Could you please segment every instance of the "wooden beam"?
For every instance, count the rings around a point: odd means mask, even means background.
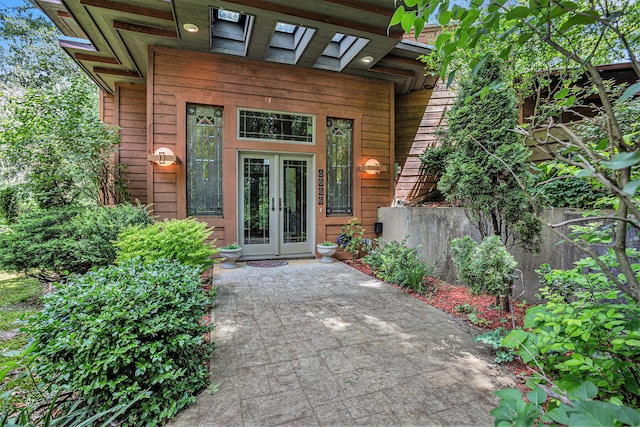
[[[380,27],[358,22],[352,21],[338,17],[330,16],[312,11],[298,9],[283,5],[276,4],[261,0],[230,0],[226,3],[231,3],[246,7],[248,7],[309,20],[316,21],[378,35],[389,36],[398,39],[402,39],[403,32],[398,31],[394,26],[389,33],[387,27]]]
[[[424,68],[426,65],[422,62],[416,58],[417,59],[413,59],[389,54],[380,59],[386,61],[392,61],[396,63],[404,64],[412,66],[421,66]]]
[[[79,60],[97,62],[108,64],[113,64],[120,65],[120,62],[116,58],[110,57],[99,56],[91,55],[83,53],[74,53],[74,59]]]
[[[414,71],[408,70],[385,67],[375,65],[371,67],[370,66],[369,71],[376,72],[384,74],[397,75],[397,76],[410,77],[415,78],[416,74]]]
[[[57,12],[58,17],[61,18],[72,18],[71,14],[70,13],[66,11],[61,11],[61,10]]]
[[[147,34],[170,38],[178,38],[178,35],[175,30],[171,29],[167,29],[143,25],[137,24],[133,24],[120,21],[113,21],[113,27],[116,29],[134,32]]]
[[[172,12],[155,9],[116,2],[111,0],[80,0],[81,5],[90,6],[106,9],[148,17],[171,21],[174,21],[174,17]]]
[[[96,73],[113,75],[118,76],[138,78],[140,77],[139,73],[135,71],[125,70],[114,69],[101,67],[93,67],[93,72]]]
[[[357,10],[362,12],[374,14],[386,17],[391,18],[395,12],[395,9],[392,9],[378,6],[358,0],[321,0],[327,3],[335,4]]]

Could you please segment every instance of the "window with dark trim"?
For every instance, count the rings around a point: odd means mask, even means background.
[[[313,116],[309,115],[286,113],[259,111],[244,109],[239,109],[238,116],[239,121],[238,138],[283,141],[310,143],[314,142],[314,123]]]
[[[222,108],[210,106],[191,104],[187,104],[187,150],[186,173],[187,195],[187,215],[192,216],[221,216],[223,212],[223,147],[222,143],[223,125],[223,112]]]
[[[326,187],[327,191],[326,204],[326,213],[328,216],[353,215],[353,120],[327,117],[326,140]]]

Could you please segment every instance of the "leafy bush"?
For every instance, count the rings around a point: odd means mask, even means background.
[[[509,283],[510,283],[517,264],[511,255],[509,254],[498,236],[492,235],[484,238],[482,243],[478,246],[468,235],[461,239],[454,239],[451,243],[452,252],[455,266],[458,270],[459,277],[475,294],[484,293],[497,296],[510,295]]]
[[[72,279],[46,298],[44,309],[29,321],[29,331],[34,340],[34,353],[36,357],[36,372],[46,382],[65,390],[73,390],[96,412],[127,403],[146,390],[147,396],[130,407],[121,418],[122,425],[158,425],[195,401],[195,394],[206,385],[208,377],[207,360],[214,345],[205,342],[203,335],[212,329],[200,323],[207,309],[208,299],[201,287],[200,274],[197,268],[186,266],[174,261],[158,260],[144,265],[138,260],[130,260],[118,266],[109,266]]]
[[[69,273],[85,273],[93,267],[106,265],[113,262],[116,253],[113,243],[121,228],[131,224],[146,224],[151,221],[145,209],[139,206],[120,205],[113,207],[93,207],[89,208],[67,207],[45,210],[35,210],[21,215],[8,231],[0,234],[0,269],[13,272],[22,272],[36,276],[43,280]]]
[[[549,160],[537,165],[536,183],[532,191],[534,197],[540,200],[541,204],[552,207],[564,207],[586,209],[593,208],[595,203],[605,195],[601,190],[594,188],[593,184],[586,179],[576,176],[580,168],[553,160]]]
[[[357,257],[365,245],[363,237],[364,235],[364,230],[358,218],[353,218],[344,225],[341,230],[341,234],[338,236],[337,241],[338,245],[351,254],[354,261]]]
[[[545,423],[558,423],[562,425],[581,427],[602,426],[615,426],[624,425],[635,426],[640,425],[640,412],[626,406],[594,400],[598,393],[598,388],[587,380],[572,390],[562,390],[555,387],[549,389],[549,393],[558,397],[547,405],[547,394],[542,388],[536,388],[527,394],[526,402],[519,390],[510,388],[498,391],[494,394],[500,398],[500,405],[491,411],[491,415],[495,418],[495,425],[531,427]]]
[[[376,239],[377,248],[362,259],[363,261],[370,266],[378,277],[385,281],[392,283],[418,291],[422,291],[422,284],[424,277],[433,274],[434,266],[428,265],[420,260],[417,252],[417,248],[408,248],[406,245],[407,237],[401,242],[394,241],[386,242],[381,239]]]
[[[115,243],[117,249],[116,263],[120,264],[131,259],[138,258],[145,263],[151,263],[159,259],[168,259],[175,260],[183,264],[196,267],[202,272],[214,263],[213,256],[219,250],[214,247],[215,240],[207,241],[213,232],[213,228],[207,228],[206,224],[191,218],[181,220],[175,219],[158,222],[145,227],[139,225],[129,227],[121,231]]]
[[[557,385],[564,389],[572,389],[586,380],[596,385],[601,391],[604,397],[612,398],[637,406],[640,396],[640,307],[633,305],[609,303],[597,304],[582,298],[578,301],[570,303],[551,302],[528,309],[524,326],[530,331],[514,330],[505,339],[503,343],[506,347],[517,349],[524,362],[531,362],[535,359],[542,370],[557,377]],[[615,298],[617,292],[613,291],[610,296]]]

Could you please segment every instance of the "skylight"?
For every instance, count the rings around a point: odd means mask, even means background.
[[[226,10],[222,9],[218,9],[218,19],[223,20],[230,22],[238,23],[240,18],[240,13]]]
[[[345,36],[344,34],[340,33],[336,33],[332,39],[331,41],[336,43],[340,43]]]
[[[284,23],[279,21],[276,25],[276,31],[289,34],[293,34],[295,31],[297,27],[296,25]]]

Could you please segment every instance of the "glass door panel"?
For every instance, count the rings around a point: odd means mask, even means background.
[[[301,252],[309,249],[308,222],[308,200],[307,196],[308,186],[308,178],[307,174],[308,166],[308,159],[289,159],[285,158],[281,160],[281,176],[283,208],[282,229],[282,251],[286,253],[297,252]]]
[[[245,250],[245,255],[261,255],[275,252],[274,235],[274,217],[275,209],[273,202],[274,181],[272,176],[273,160],[272,156],[246,156],[241,159],[242,169],[242,207],[241,211],[242,227],[241,244]]]

